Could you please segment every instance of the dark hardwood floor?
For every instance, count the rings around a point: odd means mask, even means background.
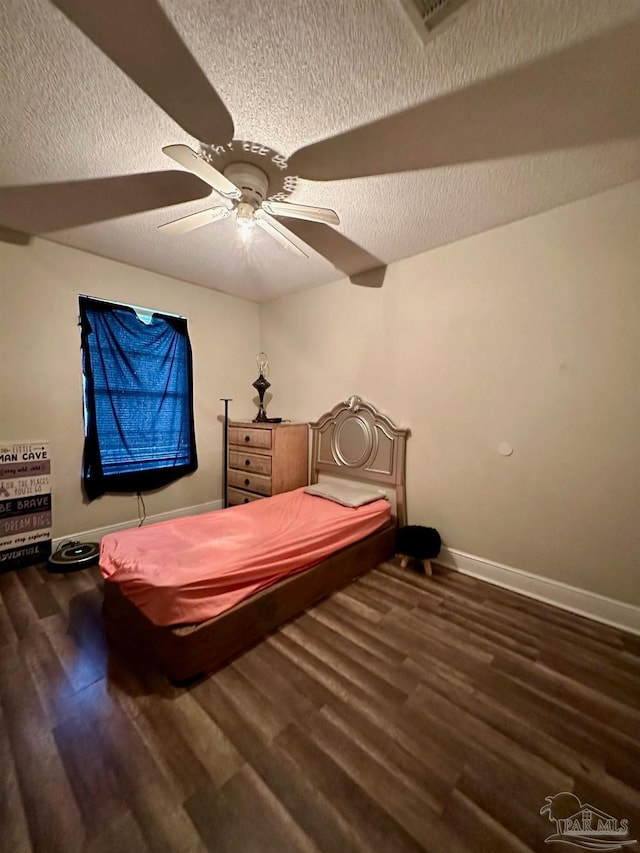
[[[0,574],[0,849],[9,853],[93,851],[229,851],[233,853],[305,851],[439,851],[514,851],[559,849],[544,842],[556,827],[540,810],[548,796],[572,791],[581,801],[629,823],[629,839],[640,839],[640,639],[455,573],[440,570],[430,579],[386,563],[280,630],[227,667],[190,688],[180,689],[106,650],[102,632],[99,570],[52,576],[42,567]]]

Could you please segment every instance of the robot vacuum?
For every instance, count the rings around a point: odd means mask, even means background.
[[[77,541],[69,541],[64,543],[49,557],[48,564],[48,570],[51,572],[67,572],[81,570],[97,564],[99,559],[99,543],[84,543]]]

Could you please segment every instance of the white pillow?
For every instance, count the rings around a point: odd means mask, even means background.
[[[381,499],[387,499],[383,491],[370,488],[331,482],[306,486],[304,490],[308,494],[331,500],[347,507],[358,507],[371,502]]]

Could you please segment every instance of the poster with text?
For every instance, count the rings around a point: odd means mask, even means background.
[[[46,561],[51,553],[52,525],[51,496],[51,463],[48,442],[13,443],[0,441],[0,572]]]

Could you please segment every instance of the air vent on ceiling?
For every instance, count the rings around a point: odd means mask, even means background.
[[[459,10],[469,0],[398,0],[417,33],[423,42],[427,42],[447,24],[448,24]]]

